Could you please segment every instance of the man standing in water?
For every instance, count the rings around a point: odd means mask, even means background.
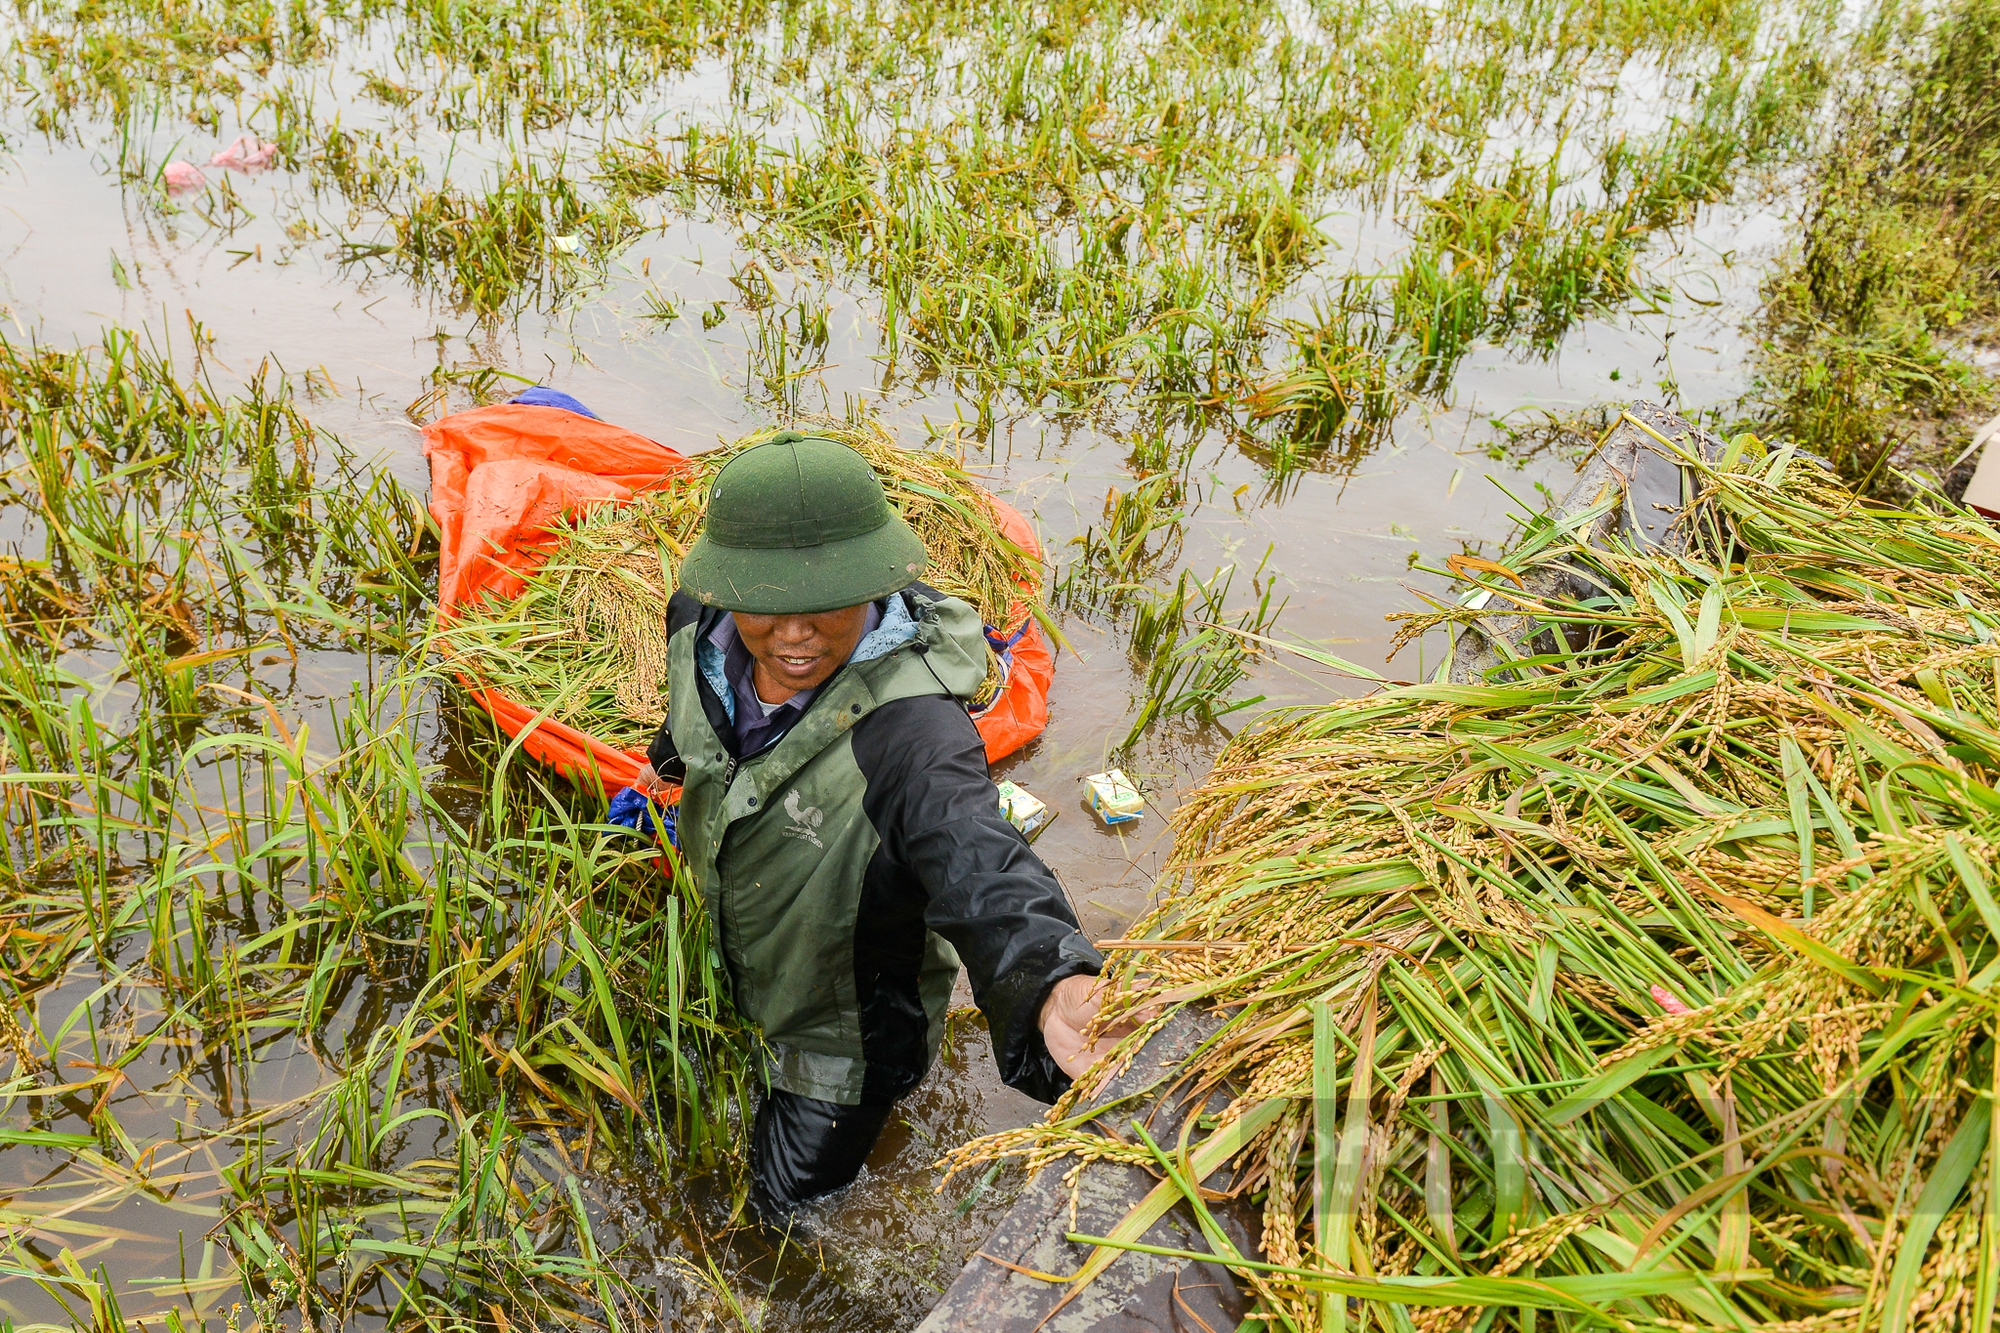
[[[1101,957],[1082,934],[1055,877],[1003,816],[967,706],[987,679],[988,648],[975,610],[918,582],[927,557],[916,535],[888,505],[881,482],[862,455],[835,441],[788,432],[736,456],[714,478],[703,532],[686,555],[669,609],[669,715],[652,744],[640,788],[682,783],[676,840],[721,940],[739,1011],[760,1028],[768,1051],[768,1091],[754,1126],[752,1204],[766,1221],[784,1221],[804,1202],[852,1182],[897,1100],[917,1086],[935,1055],[961,963],[988,1023],[1003,1081],[1050,1102],[1099,1054],[1080,1035],[1096,1011]]]

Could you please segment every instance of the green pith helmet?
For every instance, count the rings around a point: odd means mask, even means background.
[[[927,555],[917,535],[889,505],[880,479],[860,452],[830,439],[788,431],[743,451],[720,469],[711,486],[704,528],[679,567],[680,587],[703,604],[752,614],[787,614],[834,610],[877,600],[908,586],[923,572]]]

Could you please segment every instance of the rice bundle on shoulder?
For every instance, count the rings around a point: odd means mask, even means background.
[[[584,508],[555,528],[545,561],[528,574],[519,596],[471,605],[439,632],[440,648],[473,683],[546,710],[549,717],[622,749],[641,749],[666,713],[667,609],[681,558],[701,528],[709,482],[734,453],[771,437],[767,430],[692,460],[695,469],[669,489],[642,495],[630,504]],[[930,557],[923,581],[971,603],[990,626],[1010,632],[1039,606],[1041,563],[1001,533],[985,494],[955,460],[938,452],[901,450],[879,424],[813,420],[796,427],[840,441],[863,453],[882,478],[891,503],[920,536]]]

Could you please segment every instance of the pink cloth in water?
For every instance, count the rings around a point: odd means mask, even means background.
[[[226,148],[213,155],[208,166],[254,173],[269,166],[278,149],[277,144],[261,142],[253,135],[241,135]]]
[[[181,160],[176,160],[167,164],[162,174],[167,190],[171,194],[179,194],[204,189],[208,183],[202,171],[191,163]]]

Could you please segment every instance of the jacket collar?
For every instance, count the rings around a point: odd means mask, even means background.
[[[860,663],[875,660],[917,639],[920,628],[916,617],[912,615],[903,594],[894,594],[877,604],[881,617],[875,628],[865,635],[849,658],[849,663]]]

